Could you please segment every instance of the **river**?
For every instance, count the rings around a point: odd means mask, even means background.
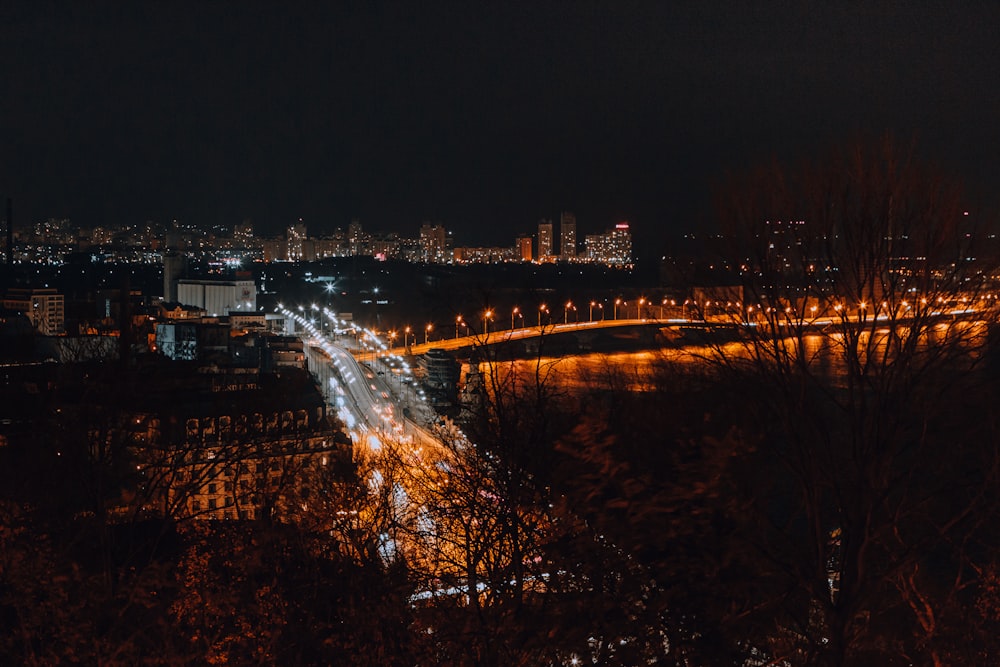
[[[733,342],[714,347],[692,345],[678,348],[609,353],[589,353],[525,360],[497,362],[494,367],[505,379],[513,374],[522,380],[530,380],[537,375],[553,385],[569,391],[610,388],[632,391],[649,391],[654,389],[658,380],[669,370],[694,364],[701,365],[724,357],[729,360],[748,359],[751,347],[747,342]],[[961,322],[936,325],[921,335],[919,351],[947,345],[970,352],[964,358],[969,361],[979,358],[982,345],[986,343],[986,325],[981,322]],[[803,337],[803,356],[814,374],[831,378],[834,384],[844,375],[844,340],[841,334],[812,334]],[[875,363],[880,363],[889,338],[887,329],[879,329],[872,334],[862,333],[859,345]],[[489,364],[479,364],[479,372],[487,379],[491,370]],[[470,376],[467,364],[463,369],[463,381]],[[785,345],[792,345],[792,339],[785,339]]]

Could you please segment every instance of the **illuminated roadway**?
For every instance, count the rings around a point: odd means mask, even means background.
[[[552,335],[630,327],[739,327],[750,329],[760,325],[754,322],[748,322],[723,316],[707,320],[701,319],[675,318],[661,319],[654,318],[598,320],[497,330],[480,334],[445,338],[421,344],[412,344],[408,347],[393,348],[388,352],[398,355],[421,355],[434,348],[452,351],[466,348],[498,344]],[[786,322],[777,318],[767,326],[779,328],[800,326],[815,329],[821,329],[833,325],[860,325],[865,326],[894,323],[900,326],[914,319],[905,315],[892,318],[885,314],[873,315],[822,315],[797,320],[794,315]],[[923,316],[936,317],[966,318],[981,313],[982,309],[968,307],[944,311],[938,310],[925,312]]]
[[[285,309],[286,316],[294,319],[303,330],[301,333],[310,370],[319,380],[328,403],[336,409],[338,417],[343,421],[357,444],[365,444],[375,449],[380,448],[384,438],[411,444],[420,449],[438,444],[438,440],[426,427],[436,419],[434,411],[424,400],[422,390],[416,387],[408,366],[402,358],[387,351],[379,351],[376,347],[370,354],[371,364],[362,364],[351,350],[335,343],[306,319]]]

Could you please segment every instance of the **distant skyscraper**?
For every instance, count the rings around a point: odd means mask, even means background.
[[[614,229],[610,231],[611,240],[610,249],[611,255],[610,259],[612,264],[626,265],[632,263],[632,242],[630,228],[628,222],[617,223]]]
[[[529,262],[532,260],[532,248],[533,242],[530,236],[519,237],[517,241],[517,245],[519,252],[519,256],[522,261]]]
[[[561,255],[564,260],[572,260],[576,258],[577,254],[576,220],[575,215],[569,212],[562,212],[560,218],[560,233]]]
[[[303,243],[306,238],[306,226],[300,222],[297,224],[290,225],[287,230],[287,259],[291,261],[303,260]]]
[[[625,222],[621,222],[603,234],[585,236],[586,255],[588,261],[616,266],[624,266],[632,264],[632,242],[629,224]]]
[[[550,261],[553,254],[553,224],[551,220],[543,219],[538,223],[538,261]]]
[[[437,224],[425,223],[421,226],[420,233],[420,242],[423,261],[430,263],[447,261],[448,240],[446,231],[443,225]]]
[[[349,254],[353,256],[361,254],[361,248],[363,244],[363,232],[361,222],[357,219],[352,219],[348,227],[347,234],[347,239],[349,250]]]

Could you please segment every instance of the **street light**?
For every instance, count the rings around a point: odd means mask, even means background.
[[[488,321],[492,318],[493,314],[492,309],[488,309],[484,312],[483,325],[483,329],[484,335],[488,335]]]
[[[459,326],[464,324],[462,315],[458,315],[456,318],[455,331],[455,337],[457,341],[459,334]]]
[[[408,338],[410,333],[411,333],[411,328],[410,326],[406,326],[404,330],[404,348],[408,348],[409,346]]]
[[[513,331],[515,327],[515,316],[520,315],[519,307],[514,307],[511,313],[511,330]],[[523,320],[523,314],[522,316]]]
[[[539,306],[538,313],[538,327],[541,328],[541,323],[542,313],[544,312],[548,313],[547,305],[543,303]]]
[[[637,307],[637,319],[642,319],[641,314],[641,310],[642,306],[646,303],[646,299],[644,297],[639,300]]]
[[[622,304],[622,300],[620,298],[616,298],[614,304],[614,320],[617,320],[617,313],[618,305]]]
[[[568,310],[574,307],[572,301],[567,301],[564,307],[564,324],[568,324]]]
[[[425,328],[425,343],[423,344],[427,345],[428,343],[428,339],[430,331],[433,329],[433,325],[429,323],[428,323]]]
[[[596,304],[596,302],[592,300],[591,300],[589,304],[589,313],[588,320],[592,322],[593,320],[593,310]]]

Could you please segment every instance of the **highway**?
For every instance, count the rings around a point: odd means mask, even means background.
[[[415,382],[410,367],[402,357],[393,353],[370,332],[358,329],[371,343],[365,343],[370,351],[359,355],[371,359],[363,363],[357,359],[357,351],[335,343],[308,320],[286,309],[285,316],[295,320],[300,328],[309,371],[319,380],[328,403],[344,423],[356,445],[378,450],[386,440],[408,445],[418,451],[440,446],[439,439],[430,431],[437,420],[437,415],[424,398],[423,392]]]

